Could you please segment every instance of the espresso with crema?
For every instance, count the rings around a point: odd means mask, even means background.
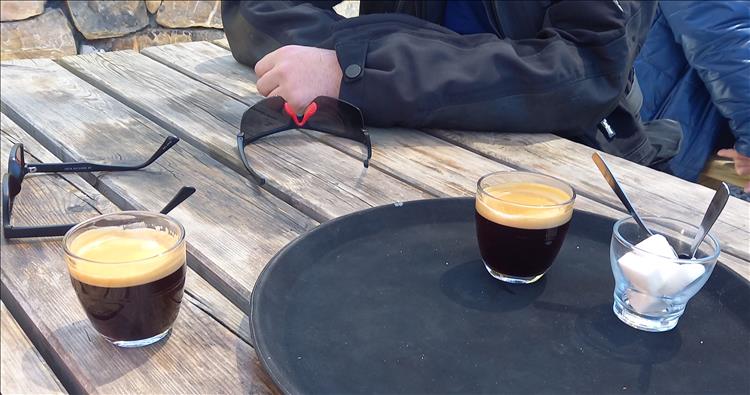
[[[573,211],[572,204],[564,205],[571,200],[572,196],[560,189],[544,184],[528,182],[497,185],[485,188],[484,193],[477,196],[476,203],[476,227],[480,253],[487,267],[500,275],[524,278],[533,278],[542,275],[548,270],[559,251],[569,226]]]
[[[66,258],[74,288],[85,311],[95,328],[104,336],[115,341],[127,341],[145,339],[161,334],[168,330],[176,318],[182,298],[186,272],[185,264],[186,260],[184,248],[173,248],[178,241],[175,236],[163,231],[149,228],[131,229],[114,227],[89,230],[77,236],[68,248],[73,255]]]

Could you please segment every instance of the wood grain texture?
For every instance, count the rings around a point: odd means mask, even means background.
[[[459,147],[442,139],[410,129],[396,128],[384,129],[370,128],[373,145],[373,155],[372,166],[436,196],[469,196],[473,194],[479,177],[493,171],[513,170],[513,168],[497,161]],[[146,55],[166,64],[222,92],[250,105],[258,100],[253,71],[248,67],[237,63],[226,50],[204,43],[189,43],[149,48]],[[577,208],[613,218],[623,218],[626,214],[617,206],[609,206],[580,195],[580,189],[576,187],[579,194],[576,203]],[[357,144],[343,139],[332,138],[324,134],[305,131],[313,136],[355,157],[359,157],[360,149]],[[750,279],[750,265],[747,261],[724,254],[720,260],[738,273]]]
[[[119,51],[103,54],[65,58],[62,62],[79,76],[134,108],[169,130],[191,142],[241,174],[247,173],[237,154],[236,137],[242,115],[247,105],[149,58],[133,52]],[[290,131],[282,134],[270,136],[245,148],[255,168],[268,179],[265,188],[318,221],[323,221],[366,208],[401,201],[428,198],[427,194],[387,175],[376,169],[364,169],[360,159],[354,158],[297,131]],[[208,47],[221,49],[205,42]]]
[[[61,214],[65,213],[71,218],[71,222],[79,222],[99,214],[120,211],[115,205],[79,176],[75,174],[60,173],[31,175],[24,180],[22,192],[17,196],[14,211],[19,218],[29,219],[27,225],[48,225],[56,222]],[[186,292],[203,310],[249,343],[251,343],[247,315],[198,275],[193,274],[187,276]],[[12,144],[20,142],[24,144],[27,161],[44,162],[60,162],[57,158],[34,140],[4,114],[0,113],[0,125],[3,147],[2,155],[6,155]],[[53,200],[35,199],[33,197],[46,196],[52,187],[65,188],[67,193]],[[58,208],[54,203],[63,203]]]
[[[141,51],[141,54],[156,60],[197,80],[203,82],[227,95],[244,101],[249,104],[245,99],[254,99],[252,103],[258,100],[259,96],[256,86],[257,79],[252,69],[235,61],[230,51],[222,47],[206,42],[193,42],[189,43],[149,47]],[[220,80],[221,84],[217,84]]]
[[[181,186],[190,185],[197,188],[197,193],[171,213],[186,227],[191,267],[228,298],[247,312],[250,293],[255,280],[266,263],[280,248],[304,231],[315,226],[316,222],[233,172],[189,144],[181,142],[146,169],[133,172],[119,172],[84,175],[97,189],[123,209],[157,209],[163,206]],[[2,107],[4,112],[60,158],[67,160],[86,160],[104,162],[131,160],[149,157],[168,133],[131,109],[76,77],[55,63],[45,60],[33,60],[2,65]]]
[[[468,151],[429,135],[410,129],[370,129],[373,146],[373,166],[435,196],[467,196],[474,193],[476,180],[483,175],[493,171],[512,170],[511,168]],[[220,91],[250,105],[261,99],[255,87],[255,76],[251,69],[236,62],[227,50],[202,42],[148,48],[143,53]],[[362,154],[358,144],[319,133],[305,132],[318,139],[357,158]],[[578,206],[610,213],[616,212],[597,205],[593,205],[584,197]]]
[[[225,38],[223,39],[221,39],[212,41],[212,43],[216,44],[217,45],[228,50],[230,47],[227,39]]]
[[[251,105],[261,99],[256,87],[257,78],[252,68],[239,63],[233,58],[231,53],[226,47],[222,47],[203,42],[194,42],[177,45],[168,45],[148,48],[141,53],[208,85],[219,91]]]
[[[6,394],[56,394],[67,393],[49,367],[2,302],[0,302],[0,351],[0,392]]]
[[[255,353],[250,346],[247,317],[236,307],[191,270],[188,271],[184,302],[173,333],[167,342],[140,350],[122,350],[112,346],[98,336],[88,322],[77,300],[67,275],[60,238],[6,241],[2,238],[2,297],[12,311],[19,316],[24,328],[41,351],[61,375],[61,380],[73,391],[116,393],[211,392],[270,392],[276,390],[260,366]],[[29,186],[25,180],[14,210],[15,217],[25,223],[38,223],[33,210],[16,211],[20,206],[41,207],[50,202],[45,218],[53,223],[76,222],[103,212],[119,211],[116,207],[77,175],[38,175]],[[4,115],[0,114],[2,129],[0,136],[0,155],[6,158],[12,143],[24,143],[27,161],[58,162],[55,157]],[[25,373],[3,366],[3,373],[22,378]],[[82,195],[88,199],[84,210],[67,202],[78,202]]]
[[[614,207],[620,208],[621,204],[591,161],[594,149],[548,134],[519,134],[481,133],[435,130],[430,133],[443,139],[515,167],[523,169],[532,169],[565,179],[573,185],[580,194]],[[604,154],[605,158],[625,190],[640,212],[650,215],[673,217],[691,223],[698,224],[713,195],[713,191],[700,185],[688,182],[614,156]],[[750,204],[731,197],[729,203],[712,230],[720,239],[723,251],[737,256],[745,260],[750,260]]]
[[[744,187],[750,183],[750,175],[742,176],[736,173],[734,160],[720,157],[714,154],[708,161],[700,176],[700,182],[704,185],[710,187],[713,185],[718,186],[723,181],[734,185],[744,189]]]

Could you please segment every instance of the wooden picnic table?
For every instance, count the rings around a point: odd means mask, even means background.
[[[365,171],[360,163],[361,149],[356,143],[308,131],[292,131],[270,137],[246,148],[259,172],[269,177],[262,189],[249,180],[236,152],[235,138],[243,111],[259,99],[252,70],[234,61],[225,41],[188,43],[149,48],[139,53],[127,51],[75,56],[61,59],[12,61],[0,65],[2,172],[12,143],[24,142],[28,161],[119,161],[147,158],[168,134],[184,140],[144,171],[28,176],[14,206],[15,224],[52,224],[80,221],[100,213],[131,209],[159,210],[182,185],[196,186],[198,192],[171,214],[186,227],[190,269],[182,308],[169,341],[141,349],[117,349],[94,332],[76,298],[64,264],[61,238],[1,241],[2,393],[100,392],[105,393],[270,393],[279,392],[261,366],[249,335],[249,298],[258,275],[270,258],[287,243],[320,223],[354,211],[398,201],[451,196],[472,196],[479,176],[493,171],[513,169],[534,170],[568,180],[578,193],[576,208],[614,218],[625,217],[619,202],[591,162],[592,149],[549,134],[500,134],[441,130],[371,129],[373,148],[372,166]],[[714,192],[707,188],[610,156],[606,157],[637,207],[649,215],[666,215],[697,223]],[[750,280],[750,205],[733,197],[713,230],[722,242],[720,263]]]

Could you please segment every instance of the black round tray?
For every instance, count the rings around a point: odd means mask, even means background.
[[[665,393],[750,393],[750,285],[744,279],[718,265],[704,288],[693,298],[675,330],[653,334],[632,329],[617,319],[612,312],[613,281],[608,254],[613,220],[576,210],[563,248],[549,272],[534,285],[509,285],[489,277],[479,257],[475,238],[473,199],[457,198],[416,201],[374,208],[329,221],[289,244],[271,260],[257,281],[252,302],[252,331],[259,357],[275,383],[286,393]]]

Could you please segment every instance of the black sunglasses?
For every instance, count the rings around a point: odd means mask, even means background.
[[[331,97],[319,96],[307,107],[301,119],[291,107],[283,98],[276,96],[259,101],[244,113],[241,121],[240,130],[237,136],[237,142],[240,158],[254,180],[261,186],[265,183],[266,179],[252,169],[244,150],[245,146],[263,137],[290,129],[301,128],[317,131],[352,140],[364,144],[368,152],[363,166],[368,167],[372,152],[370,137],[364,126],[363,118],[359,109],[351,104]]]
[[[4,235],[5,239],[16,238],[62,236],[76,224],[55,225],[34,227],[16,226],[11,225],[11,214],[14,198],[20,193],[22,181],[27,174],[34,173],[59,173],[105,171],[122,171],[139,170],[151,164],[179,141],[177,137],[169,136],[154,154],[143,163],[135,165],[111,165],[82,162],[58,163],[25,163],[23,144],[16,144],[11,148],[8,163],[8,172],[3,176],[2,185],[2,218]]]

